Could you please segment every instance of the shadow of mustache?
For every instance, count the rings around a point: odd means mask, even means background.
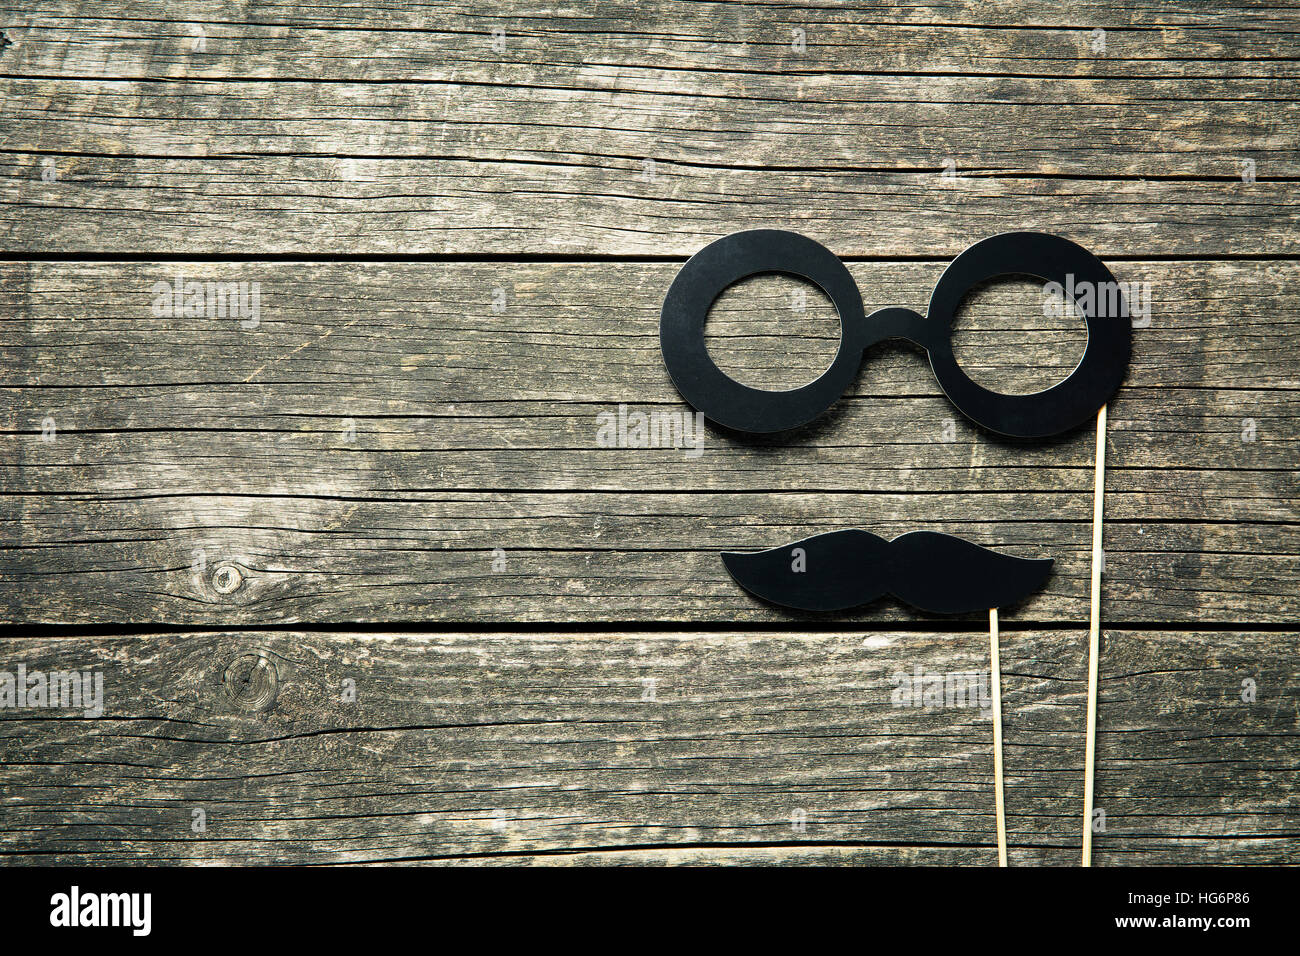
[[[890,541],[861,529],[845,529],[817,535],[781,547],[750,553],[724,552],[721,559],[737,583],[756,596],[781,606],[810,611],[838,611],[858,606],[889,594],[923,611],[947,615],[1010,606],[1040,589],[1051,575],[1052,559],[1022,559],[993,551],[956,536],[928,531],[909,532]]]

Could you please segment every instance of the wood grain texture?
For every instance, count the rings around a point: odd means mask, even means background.
[[[9,107],[0,118],[0,220],[11,250],[142,251],[337,253],[688,255],[713,238],[744,227],[792,226],[823,237],[842,255],[950,255],[991,232],[1033,227],[1070,233],[1101,254],[1296,254],[1297,119],[1294,10],[1224,18],[1194,5],[1138,27],[1131,13],[1088,4],[1067,18],[1053,5],[914,7],[902,23],[891,7],[823,9],[726,4],[617,4],[587,12],[528,4],[482,12],[433,3],[410,11],[216,3],[195,7],[190,21],[165,4],[135,4],[111,17],[86,17],[79,4],[28,2],[13,13],[15,43],[0,55],[0,89]],[[1104,53],[1093,53],[1096,27],[1109,28]]]
[[[8,27],[16,46],[9,54],[8,71],[25,76],[109,74],[129,78],[245,76],[268,80],[340,78],[380,82],[419,79],[533,79],[567,69],[574,84],[598,82],[611,69],[691,73],[792,73],[857,75],[881,72],[1040,77],[1293,77],[1298,42],[1293,11],[1276,5],[1235,4],[1231,11],[1200,2],[1162,3],[1158,9],[1125,7],[1108,2],[917,3],[785,4],[622,2],[570,5],[512,2],[481,9],[454,2],[425,2],[379,8],[345,3],[197,2],[179,8],[162,0],[118,3],[111,12],[91,9],[76,0],[12,0]],[[505,30],[504,50],[491,48],[492,30]],[[1096,28],[1107,30],[1106,48],[1097,50]],[[796,49],[795,29],[804,30],[803,49]]]
[[[683,260],[715,237],[749,227],[798,229],[847,259],[868,307],[924,307],[948,260],[976,239],[1017,228],[1061,233],[1102,255],[1121,281],[1150,284],[1150,323],[1137,330],[1129,378],[1110,406],[1097,799],[1107,818],[1093,845],[1098,864],[1295,863],[1300,631],[1300,132],[1300,7],[1177,0],[1139,7],[1107,0],[881,3],[419,3],[11,0],[0,27],[0,669],[100,667],[107,681],[104,715],[0,708],[0,852],[8,863],[994,863],[991,728],[978,709],[892,707],[893,673],[975,671],[986,665],[985,618],[925,619],[890,601],[837,617],[782,614],[738,591],[716,556],[855,525],[889,536],[924,526],[1058,564],[1047,590],[1002,615],[1008,825],[1013,865],[1078,861],[1093,435],[1086,427],[1044,444],[1002,442],[968,425],[940,394],[921,354],[891,343],[878,348],[832,413],[794,434],[753,439],[706,427],[702,449],[602,447],[599,415],[686,412],[657,351],[658,307]],[[709,317],[710,353],[736,378],[770,389],[808,382],[831,360],[840,332],[830,302],[788,279],[756,278],[727,291]],[[1032,392],[1067,375],[1085,345],[1080,322],[1044,313],[1042,290],[1020,281],[973,291],[954,333],[959,361],[978,382]],[[259,283],[256,328],[230,316],[156,314],[154,283],[182,280]],[[249,704],[271,667],[274,702]]]
[[[105,675],[105,714],[95,719],[51,711],[5,711],[0,717],[6,807],[0,854],[28,862],[503,862],[693,862],[994,863],[991,727],[980,708],[893,706],[896,673],[976,671],[988,666],[985,633],[834,633],[323,634],[283,632],[14,640],[3,643],[5,669],[97,668]],[[1297,768],[1295,633],[1110,633],[1103,653],[1097,801],[1107,820],[1096,840],[1097,864],[1285,863],[1300,832],[1300,815],[1289,787]],[[1012,864],[1075,862],[1079,850],[1085,632],[1073,630],[1003,633],[1007,825]],[[248,653],[267,659],[276,671],[275,700],[259,711],[240,708],[225,687],[227,664]],[[206,811],[206,833],[191,831],[194,809]],[[1258,686],[1253,704],[1240,699],[1247,678]],[[355,682],[356,702],[340,700],[346,681]]]
[[[26,378],[7,392],[4,545],[1,588],[15,621],[222,623],[415,620],[488,621],[787,620],[733,586],[716,552],[773,547],[818,531],[858,525],[891,536],[923,526],[1060,562],[1051,586],[1020,609],[1023,620],[1080,621],[1086,613],[1093,436],[1087,427],[1049,444],[1000,443],[958,419],[919,354],[891,346],[872,352],[852,393],[815,425],[776,439],[744,439],[707,428],[701,449],[601,447],[599,416],[620,408],[685,413],[658,355],[658,308],[674,264],[13,263],[0,270],[0,299],[12,317],[0,327],[0,354]],[[1117,263],[1122,279],[1152,283],[1152,324],[1139,330],[1130,382],[1113,403],[1106,604],[1111,621],[1289,622],[1300,609],[1300,442],[1296,340],[1300,324],[1294,263]],[[791,309],[791,280],[773,280],[734,290],[710,321],[710,339],[735,373],[767,386],[810,380],[835,351],[839,324],[827,302]],[[1082,349],[1080,325],[1043,314],[1041,291],[992,286],[959,317],[959,352],[974,376],[1009,388],[1040,387],[1068,374]],[[259,281],[262,305],[257,329],[242,329],[236,317],[159,318],[151,313],[154,282]],[[942,265],[858,262],[852,268],[871,305],[924,303]],[[246,585],[230,596],[212,592],[210,575],[226,561],[239,565]],[[912,613],[890,601],[861,611],[866,620],[912,619]]]

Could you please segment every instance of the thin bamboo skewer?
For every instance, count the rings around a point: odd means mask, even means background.
[[[1008,866],[1003,785],[1003,754],[999,643],[999,624],[997,608],[991,608],[989,612],[991,664],[990,676],[992,692],[994,747],[995,804],[999,867]]]
[[[1092,819],[1094,806],[1094,781],[1100,628],[1101,581],[1102,573],[1102,534],[1107,408],[1104,404],[1098,412],[1097,421],[1090,607],[1088,689],[1086,727],[1084,811],[1082,841],[1082,865],[1090,868],[1092,852]]]

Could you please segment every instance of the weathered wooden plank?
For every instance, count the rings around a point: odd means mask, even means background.
[[[683,411],[658,356],[656,313],[675,264],[403,263],[29,263],[0,268],[0,352],[7,370],[0,581],[6,620],[220,623],[416,620],[473,621],[790,620],[738,591],[715,552],[776,546],[817,531],[857,525],[890,535],[925,526],[1059,561],[1051,588],[1018,610],[1023,620],[1079,621],[1086,609],[1093,438],[1087,427],[1046,446],[996,442],[960,421],[915,353],[889,348],[872,354],[854,391],[825,420],[792,435],[754,441],[707,428],[700,449],[603,447],[600,418],[627,402],[633,410]],[[1295,264],[1274,262],[1146,263],[1117,264],[1124,280],[1153,282],[1151,326],[1139,329],[1130,382],[1111,405],[1107,614],[1114,621],[1294,621],[1300,571]],[[787,387],[814,376],[839,334],[832,309],[811,296],[805,312],[791,311],[790,283],[771,279],[730,292],[709,324],[727,366],[758,385]],[[961,355],[977,378],[1012,388],[1043,387],[1074,365],[1080,329],[1042,314],[1041,297],[996,286],[960,318]],[[179,272],[200,280],[261,281],[264,294],[257,328],[241,329],[238,318],[162,318],[150,314],[153,283]],[[853,263],[871,305],[924,302],[941,264]],[[211,574],[226,561],[239,565],[245,583],[231,596],[213,591]],[[865,620],[912,619],[889,602],[864,611]],[[507,552],[506,568],[493,571],[495,550]]]
[[[104,715],[79,718],[65,711],[0,710],[1,851],[12,863],[476,861],[529,862],[545,852],[580,862],[781,861],[994,864],[990,724],[979,706],[895,706],[896,675],[965,673],[986,667],[986,634],[969,633],[441,634],[257,633],[6,639],[3,670],[94,669],[104,674]],[[1109,632],[1102,661],[1097,804],[1106,819],[1094,843],[1097,863],[1288,863],[1300,819],[1288,785],[1296,770],[1296,634]],[[1078,855],[1086,641],[1080,631],[1003,634],[1007,816],[1012,863],[1074,863]],[[1255,682],[1254,702],[1242,701],[1245,681]],[[206,831],[194,832],[195,810],[203,810]]]
[[[1039,30],[1006,29],[1008,14],[957,8],[965,20],[936,20],[925,7],[881,38],[886,11],[669,7],[660,27],[645,30],[645,9],[624,5],[595,16],[528,8],[516,18],[421,7],[413,23],[392,10],[343,10],[340,16],[275,7],[251,24],[242,8],[218,4],[189,24],[146,3],[132,15],[85,23],[63,5],[26,7],[4,78],[3,227],[11,250],[170,250],[180,244],[198,254],[265,252],[685,254],[719,233],[748,226],[794,225],[827,236],[844,255],[948,255],[987,233],[1031,226],[1074,232],[1102,254],[1294,253],[1297,103],[1294,56],[1300,12],[1257,12],[1258,20],[1162,23],[1132,28],[1132,13],[1088,7],[1117,28],[1116,53],[1123,59],[1126,42],[1157,43],[1098,73],[1089,28],[1048,29],[1047,72],[983,72],[971,51],[1020,58],[1044,45]],[[824,20],[811,54],[779,50],[791,16]],[[483,46],[490,30],[519,22],[525,42],[498,54]],[[361,62],[382,64],[391,49],[398,73],[352,79]],[[1206,64],[1235,63],[1222,75],[1188,76]],[[739,65],[719,62],[718,43],[738,48]],[[423,44],[434,71],[401,51]],[[248,48],[235,52],[231,32],[248,28]]]
[[[1230,12],[1201,4],[1161,4],[1157,11],[1109,2],[1036,3],[824,4],[820,6],[722,3],[612,2],[576,6],[515,2],[483,9],[439,2],[384,7],[325,3],[259,3],[253,12],[239,2],[190,2],[181,13],[163,0],[115,4],[111,13],[71,0],[13,0],[5,27],[13,45],[3,62],[8,72],[23,75],[301,79],[335,78],[372,80],[446,79],[529,82],[565,69],[572,84],[597,84],[611,70],[666,70],[724,73],[898,72],[1054,76],[1208,76],[1251,77],[1294,76],[1299,16],[1288,6],[1235,5]]]

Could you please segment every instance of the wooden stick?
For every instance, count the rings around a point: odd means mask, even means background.
[[[993,718],[996,824],[997,834],[999,867],[1008,866],[1007,853],[1003,785],[1003,759],[1000,672],[999,641],[999,625],[997,608],[991,608],[989,612],[990,629],[991,665],[990,676],[992,692]]]
[[[1091,867],[1096,724],[1098,685],[1098,672],[1102,562],[1102,535],[1107,407],[1103,404],[1098,413],[1097,421],[1090,608],[1088,688],[1086,728],[1084,810],[1082,843],[1082,866]]]

